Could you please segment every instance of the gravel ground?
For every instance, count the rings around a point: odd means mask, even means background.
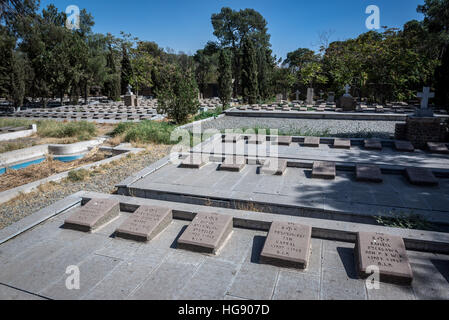
[[[148,151],[129,157],[124,158],[113,165],[107,165],[99,169],[95,169],[86,180],[77,182],[71,182],[66,179],[58,183],[50,183],[43,186],[35,192],[23,195],[11,201],[0,206],[0,229],[1,229],[15,222],[76,192],[84,190],[106,193],[111,193],[115,190],[114,185],[134,174],[170,153],[171,146],[159,145],[149,146]]]
[[[327,136],[338,137],[363,138],[374,137],[388,139],[390,135],[394,135],[396,121],[369,121],[341,120],[301,119],[240,117],[226,116],[222,118],[209,121],[202,123],[202,130],[210,129],[214,128],[218,130],[244,128],[267,128],[279,129],[283,134],[300,135],[317,135],[323,137]]]

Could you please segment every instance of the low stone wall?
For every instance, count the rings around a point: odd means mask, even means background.
[[[411,142],[415,147],[415,148],[424,149],[427,147],[427,142],[441,142],[445,140],[447,131],[445,123],[441,118],[431,117],[417,117],[411,116],[407,118],[407,119],[405,124],[397,124],[395,131],[395,139],[400,140],[407,140]]]

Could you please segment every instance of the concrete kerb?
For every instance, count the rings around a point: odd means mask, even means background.
[[[24,185],[8,190],[0,192],[0,204],[11,200],[22,194],[30,193],[42,185],[49,182],[56,182],[61,180],[67,177],[71,171],[87,170],[110,163],[111,162],[119,160],[129,154],[135,154],[145,150],[144,149],[138,148],[132,148],[127,151],[106,159],[93,163],[88,164],[69,171],[67,171]]]
[[[35,124],[33,124],[29,126],[29,129],[12,132],[4,133],[0,133],[0,141],[7,141],[21,138],[28,137],[36,133],[37,131],[37,125]]]

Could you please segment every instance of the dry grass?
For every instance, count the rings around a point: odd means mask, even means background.
[[[0,181],[0,192],[24,185],[38,180],[46,178],[58,173],[69,171],[86,164],[101,161],[110,155],[106,153],[98,151],[98,148],[94,148],[81,159],[66,163],[60,161],[54,160],[50,157],[41,163],[40,164],[32,165],[26,168],[19,170],[9,170],[3,175]]]

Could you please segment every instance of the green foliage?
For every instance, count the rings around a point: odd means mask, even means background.
[[[146,121],[142,121],[138,123],[128,122],[124,123],[120,123],[114,130],[111,134],[114,137],[123,135],[126,142],[147,143],[168,144],[166,145],[178,143],[175,141],[171,141],[171,133],[177,126],[164,122]]]
[[[189,70],[182,72],[178,66],[167,66],[163,72],[164,76],[160,87],[156,92],[158,100],[158,112],[160,113],[167,114],[169,118],[173,120],[178,124],[186,123],[190,115],[196,114],[199,108],[198,93],[198,88],[194,76]]]
[[[242,83],[243,97],[244,101],[250,104],[254,104],[257,103],[259,96],[258,88],[257,65],[256,58],[256,54],[253,42],[250,38],[246,38],[243,40],[242,63],[243,61],[242,76]]]
[[[435,229],[435,226],[430,222],[426,220],[418,214],[411,215],[401,214],[396,214],[392,217],[384,217],[380,216],[376,217],[376,221],[381,225],[389,227],[405,229],[426,230],[431,231]]]
[[[217,117],[223,113],[223,109],[221,108],[217,108],[213,111],[206,111],[202,112],[194,117],[194,121],[204,120],[205,119],[213,117]]]
[[[229,106],[232,95],[232,68],[231,55],[228,50],[221,50],[219,58],[219,66],[218,70],[219,74],[218,80],[219,92],[219,97],[225,109]]]
[[[97,130],[95,124],[85,121],[64,123],[62,122],[47,120],[38,122],[38,135],[42,137],[64,138],[67,137],[77,137],[81,140],[87,140],[92,138],[96,136]]]
[[[79,170],[75,170],[69,171],[67,179],[72,182],[77,182],[84,181],[88,178],[90,174],[88,170],[84,169],[77,169]]]

